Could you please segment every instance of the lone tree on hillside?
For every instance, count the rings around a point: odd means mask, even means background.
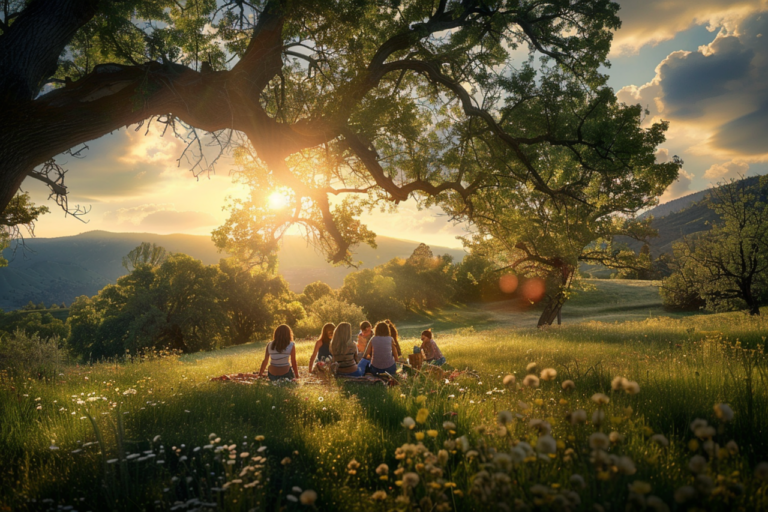
[[[598,68],[606,63],[613,31],[619,27],[618,4],[605,0],[336,0],[267,0],[241,1],[181,0],[6,0],[0,20],[0,210],[4,209],[27,176],[45,182],[65,209],[67,189],[57,155],[79,152],[83,144],[127,125],[160,123],[187,142],[195,174],[212,169],[203,152],[204,143],[236,148],[242,180],[251,187],[251,198],[233,204],[230,220],[215,234],[216,243],[238,256],[271,253],[288,225],[296,225],[335,262],[352,263],[349,247],[362,242],[373,244],[374,235],[357,218],[364,208],[387,202],[396,204],[411,197],[471,215],[473,195],[484,187],[526,186],[556,200],[590,201],[587,190],[597,182],[624,184],[637,170],[627,154],[652,155],[667,126],[640,127],[640,108],[619,105]],[[556,183],[549,181],[541,155],[552,147],[571,153],[577,165]],[[278,190],[290,201],[283,207],[269,206],[268,196]],[[650,168],[666,175],[678,168],[672,163]],[[519,49],[530,51],[527,59],[516,58]],[[346,198],[332,204],[331,195]]]
[[[708,231],[688,236],[674,245],[675,271],[665,282],[662,290],[665,306],[684,309],[688,306],[696,306],[703,302],[709,310],[746,308],[751,315],[760,315],[760,305],[768,304],[768,178],[762,176],[756,186],[751,186],[746,180],[732,181],[710,190],[710,206],[721,219]]]

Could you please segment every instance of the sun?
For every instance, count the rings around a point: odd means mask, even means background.
[[[290,200],[287,195],[279,191],[274,191],[268,198],[268,203],[270,208],[276,210],[282,209],[288,206]]]

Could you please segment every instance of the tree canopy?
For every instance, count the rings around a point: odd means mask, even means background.
[[[364,209],[413,197],[471,217],[474,194],[486,187],[528,187],[555,200],[596,201],[585,189],[598,183],[632,187],[634,174],[663,138],[664,123],[644,130],[637,121],[641,109],[619,105],[598,68],[606,63],[613,31],[619,27],[618,4],[605,0],[336,0],[269,0],[216,2],[211,0],[127,0],[111,2],[90,0],[7,0],[0,27],[0,209],[4,208],[27,175],[45,182],[67,209],[63,170],[55,156],[78,151],[84,143],[126,125],[159,123],[188,142],[194,173],[209,171],[214,163],[203,154],[204,142],[235,149],[241,180],[251,187],[251,198],[232,204],[230,220],[216,232],[216,243],[239,255],[270,254],[288,225],[296,225],[335,262],[353,262],[349,248],[359,243],[373,244],[374,236],[357,218]],[[553,147],[572,161],[556,179],[551,178],[546,156]],[[278,189],[289,200],[286,208],[270,208],[265,198]]]
[[[711,230],[685,237],[674,245],[674,272],[662,287],[662,295],[666,306],[673,309],[694,309],[704,306],[712,310],[747,309],[751,315],[760,315],[760,305],[768,304],[768,179],[761,177],[757,183],[751,186],[748,180],[732,181],[711,189],[709,206],[717,213],[720,220],[713,225]]]

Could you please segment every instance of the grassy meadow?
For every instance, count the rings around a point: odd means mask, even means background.
[[[438,510],[768,510],[768,446],[768,362],[764,354],[768,320],[737,314],[663,316],[647,284],[613,282],[578,295],[566,308],[563,326],[540,331],[530,326],[537,313],[498,306],[427,313],[403,328],[402,348],[409,353],[423,324],[434,325],[439,344],[452,369],[468,371],[453,376],[423,373],[390,387],[334,382],[279,385],[210,381],[221,374],[257,371],[265,344],[255,343],[210,353],[167,355],[61,368],[53,381],[3,378],[0,385],[0,510]],[[298,342],[298,365],[307,365],[313,342]]]

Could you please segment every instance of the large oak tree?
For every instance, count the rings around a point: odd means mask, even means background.
[[[351,261],[349,248],[359,242],[373,243],[373,235],[356,218],[363,208],[387,202],[397,203],[411,197],[434,202],[472,217],[472,195],[483,187],[519,184],[558,200],[590,201],[585,190],[597,175],[605,182],[631,183],[633,160],[617,151],[606,131],[620,130],[642,160],[654,150],[639,123],[623,121],[640,113],[618,105],[598,68],[606,63],[613,31],[619,27],[618,4],[605,0],[258,0],[121,0],[4,0],[0,32],[0,209],[4,209],[27,176],[46,182],[64,206],[66,190],[56,156],[121,127],[158,121],[191,142],[190,151],[202,151],[201,140],[236,148],[242,180],[251,186],[252,198],[232,205],[232,218],[214,235],[217,243],[244,257],[271,252],[288,225],[297,224],[334,262]],[[547,178],[542,155],[551,146],[564,150],[576,163],[573,172],[554,183]],[[267,208],[266,196],[278,188],[291,200],[286,209]],[[209,169],[204,160],[194,160],[193,172]]]

